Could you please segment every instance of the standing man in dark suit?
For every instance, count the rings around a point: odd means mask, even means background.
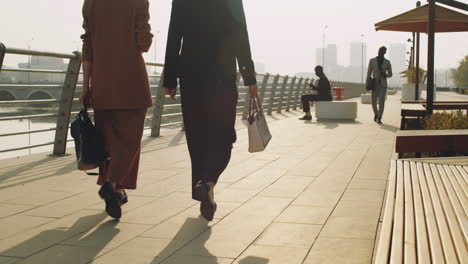
[[[306,114],[298,120],[312,120],[312,116],[310,112],[310,102],[319,101],[332,101],[331,90],[331,86],[329,81],[323,71],[323,67],[319,65],[315,67],[315,74],[319,77],[319,81],[318,86],[312,85],[314,84],[309,84],[316,93],[312,94],[306,94],[301,96],[302,106],[303,106],[303,110]]]
[[[192,198],[201,202],[200,211],[207,220],[212,220],[216,207],[214,200],[214,188],[220,175],[228,165],[231,155],[232,145],[236,140],[235,123],[238,94],[236,83],[236,59],[245,85],[249,87],[250,96],[257,96],[258,90],[252,58],[242,0],[173,0],[165,60],[164,79],[165,92],[174,99],[179,77],[183,117],[188,147],[191,159],[192,169]]]

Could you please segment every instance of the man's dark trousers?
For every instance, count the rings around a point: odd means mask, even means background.
[[[306,94],[301,96],[302,105],[304,113],[305,112],[309,112],[310,110],[310,102],[319,101],[332,101],[327,98],[322,98],[318,95],[312,94]]]

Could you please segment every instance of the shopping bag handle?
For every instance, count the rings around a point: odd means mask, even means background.
[[[249,101],[249,116],[251,116],[253,114],[258,113],[261,115],[263,115],[263,110],[260,102],[258,96],[253,96],[255,97],[250,96]]]

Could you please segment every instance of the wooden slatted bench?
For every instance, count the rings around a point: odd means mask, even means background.
[[[413,152],[417,153],[426,152],[468,152],[468,129],[455,129],[451,130],[399,130],[396,135],[395,151],[401,158],[403,153],[409,153]]]
[[[402,104],[401,109],[401,120],[400,129],[402,130],[406,128],[406,124],[407,118],[415,118],[419,119],[426,116],[426,109],[423,105],[419,103],[420,104]]]
[[[426,116],[426,102],[416,101],[402,101],[401,114],[401,120],[400,129],[402,130],[406,128],[406,122],[408,117],[412,118],[416,118],[418,119]],[[433,103],[433,110],[465,110],[468,116],[468,101],[438,101]]]
[[[374,263],[380,264],[387,263],[419,263],[423,264],[430,263],[468,263],[468,252],[467,248],[468,234],[468,166],[448,165],[421,162],[398,160],[393,160],[391,164],[390,173],[387,187],[383,218],[379,240],[377,245]]]

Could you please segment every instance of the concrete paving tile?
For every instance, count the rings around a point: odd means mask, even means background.
[[[298,196],[315,178],[313,177],[286,176],[284,176],[263,191],[258,195],[263,196],[294,198]]]
[[[78,211],[89,207],[97,203],[102,199],[98,196],[97,192],[89,192],[83,193],[61,200],[39,207],[35,209],[24,212],[22,215],[50,217],[60,218]]]
[[[26,211],[35,207],[35,206],[26,205],[8,204],[0,204],[0,218],[2,218],[10,216]]]
[[[369,190],[375,190],[384,191],[386,187],[386,180],[378,180],[360,179],[352,179],[348,187],[348,189],[352,189]]]
[[[9,237],[17,233],[45,224],[54,220],[53,218],[36,217],[20,215],[15,215],[6,218],[0,219],[0,239],[4,239]]]
[[[5,264],[12,264],[17,262],[21,260],[21,258],[17,258],[7,257],[0,256],[0,263]]]
[[[324,224],[329,216],[333,209],[332,207],[323,207],[301,206],[289,206],[274,222],[291,223],[314,224],[320,225]]]
[[[267,166],[256,171],[239,181],[231,185],[230,187],[235,189],[254,190],[261,190],[265,188],[270,185],[287,172],[287,170],[279,168],[272,166],[272,164],[268,164]]]
[[[346,216],[361,217],[365,217],[369,219],[378,219],[381,208],[381,204],[373,202],[361,201],[343,201],[343,200],[338,203],[331,216]]]
[[[168,179],[165,179],[165,180],[150,184],[142,187],[130,192],[132,195],[139,196],[160,197],[164,196],[173,192],[183,189],[183,186],[179,185],[175,185],[171,183],[168,182]]]
[[[146,237],[164,239],[171,239],[185,241],[189,241],[193,239],[199,235],[204,232],[219,221],[219,219],[215,219],[214,221],[210,222],[206,221],[202,216],[194,217],[190,217],[182,215],[178,215],[150,229],[139,235],[139,237]]]
[[[222,191],[218,194],[215,194],[215,201],[226,202],[232,202],[243,203],[245,202],[254,196],[260,191],[258,190],[252,190],[236,189],[229,187]]]
[[[241,164],[230,166],[226,169],[220,177],[219,182],[232,183],[236,182],[254,172],[264,167],[272,161],[267,160],[249,159]]]
[[[53,202],[65,199],[66,198],[75,195],[75,193],[64,192],[52,191],[38,191],[40,192],[35,192],[34,195],[24,195],[24,196],[9,200],[8,200],[4,202],[8,204],[29,205],[38,206],[47,204]]]
[[[370,239],[374,239],[375,237],[378,221],[378,219],[369,219],[362,216],[358,217],[352,216],[334,216],[330,216],[325,225],[319,236],[341,238],[347,238]]]
[[[90,229],[94,227],[104,220],[108,219],[106,213],[92,210],[83,210],[63,218],[58,219],[43,225],[25,231],[17,234],[6,239],[0,240],[0,255],[19,257],[26,257],[52,246],[60,242]]]
[[[284,263],[293,264],[301,264],[308,251],[308,248],[289,248],[285,247],[265,246],[259,246],[253,245],[248,248],[245,252],[232,263],[235,264],[286,264]]]
[[[0,193],[0,203],[4,203],[5,201],[15,199],[23,196],[29,193],[34,193],[35,190],[38,190],[34,187],[29,185],[23,185],[19,186],[15,186],[7,188],[2,189]]]
[[[378,144],[373,146],[369,151],[359,167],[356,172],[354,178],[357,179],[376,179],[385,180],[388,178],[389,166],[389,162],[391,155],[393,151],[393,140],[390,144]]]
[[[304,262],[304,264],[334,264],[338,263],[343,264],[352,264],[371,263],[373,244],[372,240],[351,239],[339,238],[319,237],[312,248]]]
[[[121,245],[115,249],[93,260],[92,264],[108,264],[121,263],[144,264],[152,263],[153,264],[159,263],[179,249],[187,243],[186,241],[173,240],[169,239],[161,239],[137,237]]]
[[[133,224],[124,223],[120,223],[114,220],[106,222],[100,224],[86,232],[80,234],[62,242],[59,244],[64,245],[86,247],[91,247],[95,248],[99,247],[112,249],[124,243],[150,229],[152,227],[149,225]]]
[[[128,223],[143,224],[158,224],[169,218],[178,214],[188,208],[194,205],[196,202],[191,199],[190,193],[176,192],[160,198],[129,212],[125,212],[120,220],[122,222]]]
[[[170,257],[166,260],[160,263],[164,264],[179,264],[183,263],[198,264],[230,264],[235,260],[233,259],[216,257],[214,256],[187,256],[179,255],[175,254],[175,255]],[[157,262],[153,264],[159,263],[160,262]]]
[[[48,263],[61,264],[81,264],[90,262],[94,258],[107,252],[108,249],[101,248],[79,247],[70,246],[62,245],[57,245],[17,262],[19,264],[44,264]]]
[[[293,203],[293,205],[311,206],[326,207],[334,207],[338,202],[342,194],[342,192],[319,191],[315,189],[308,189],[301,194]]]
[[[155,200],[157,198],[151,197],[139,196],[135,196],[127,192],[129,202],[123,205],[122,208],[122,212],[125,213],[151,202]],[[100,210],[104,211],[105,209],[105,203],[103,199],[95,204],[91,205],[86,209],[96,210]]]
[[[240,255],[243,250],[248,247],[281,212],[292,200],[285,198],[263,197],[255,197],[238,209],[223,219],[218,223],[203,233],[180,251],[180,255],[214,256],[228,258],[235,258]]]
[[[217,205],[217,210],[214,216],[214,219],[221,219],[223,218],[237,209],[242,205],[242,203],[232,202],[224,202],[216,201]],[[201,204],[197,203],[195,205],[177,215],[176,217],[181,216],[188,217],[197,218],[201,216],[200,209],[200,205]]]
[[[345,178],[341,178],[336,175],[324,174],[318,177],[317,177],[315,181],[309,186],[310,190],[317,190],[329,192],[342,192],[346,189],[347,185],[348,187],[349,179]]]
[[[375,202],[381,204],[383,199],[384,191],[382,190],[371,190],[351,189],[347,189],[344,193],[341,199],[343,201],[358,201]]]
[[[297,247],[310,248],[312,244],[315,240],[323,225],[298,224],[292,223],[273,223],[268,227],[254,243],[256,245],[276,246],[287,247]]]

